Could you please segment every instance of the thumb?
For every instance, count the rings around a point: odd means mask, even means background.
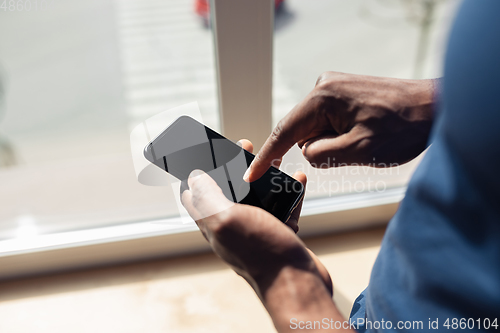
[[[210,175],[200,170],[194,170],[189,176],[188,181],[189,189],[182,200],[186,208],[193,218],[204,218],[218,213],[229,208],[235,204],[228,200],[224,195],[221,189]]]
[[[367,137],[364,129],[358,126],[354,126],[349,132],[341,135],[331,134],[313,138],[309,140],[303,145],[302,150],[303,155],[313,167],[322,168],[337,167],[339,163],[351,164],[356,163],[363,163],[368,156],[365,156],[366,148],[368,141],[364,139]]]

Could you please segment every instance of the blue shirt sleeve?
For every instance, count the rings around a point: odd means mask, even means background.
[[[500,317],[500,176],[498,172],[500,163],[500,18],[500,0],[465,0],[457,16],[449,40],[439,116],[433,130],[431,145],[411,180],[405,197],[398,211],[389,224],[366,291],[357,300],[353,309],[353,318],[365,317],[367,325],[359,331],[398,331],[398,322],[422,321],[424,331],[445,331],[444,323],[454,318],[493,319]],[[367,322],[391,321],[392,328],[375,328]],[[429,324],[438,320],[439,330],[430,329]],[[473,331],[479,330],[476,322]]]

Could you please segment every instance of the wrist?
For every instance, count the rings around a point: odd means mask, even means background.
[[[432,121],[434,111],[435,101],[436,82],[432,79],[427,79],[425,80],[407,80],[408,84],[405,96],[401,102],[402,104],[406,104],[406,107],[414,110],[414,116],[419,116],[419,118],[424,118]]]
[[[309,270],[290,265],[281,268],[271,280],[262,280],[258,282],[262,302],[271,316],[275,325],[279,332],[289,331],[291,320],[306,321],[320,320],[337,316],[341,318],[334,304],[330,293],[325,286],[318,273],[312,269]]]

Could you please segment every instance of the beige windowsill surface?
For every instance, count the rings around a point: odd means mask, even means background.
[[[103,332],[127,333],[138,332],[158,333],[162,332],[274,332],[273,324],[256,295],[243,279],[238,276],[214,255],[210,253],[191,256],[88,270],[0,283],[0,332],[16,333]],[[305,242],[319,257],[330,272],[335,286],[335,300],[344,315],[348,315],[352,303],[358,294],[365,288],[384,233],[384,227],[307,239]]]

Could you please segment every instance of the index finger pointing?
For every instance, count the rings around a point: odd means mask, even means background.
[[[258,153],[255,157],[244,176],[244,181],[251,182],[260,178],[275,161],[280,161],[283,156],[294,144],[308,135],[311,131],[311,121],[307,122],[308,107],[308,103],[303,101],[296,106],[279,122]]]

